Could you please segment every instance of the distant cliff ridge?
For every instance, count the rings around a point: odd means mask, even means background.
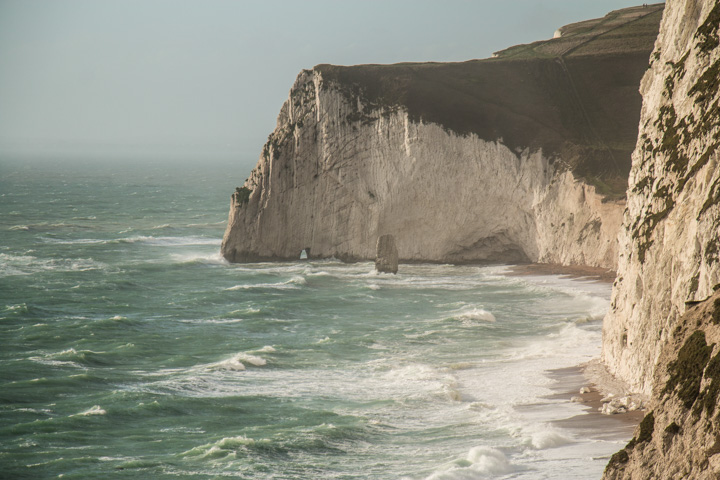
[[[498,53],[496,58],[456,63],[338,66],[323,65],[301,72],[280,112],[276,129],[270,135],[256,167],[232,198],[228,227],[222,245],[223,256],[233,262],[298,258],[304,248],[313,258],[373,259],[378,236],[393,234],[401,261],[473,262],[478,261],[536,261],[615,268],[617,257],[616,239],[622,215],[624,193],[637,133],[641,99],[637,91],[656,37],[663,5],[613,11],[604,18],[564,28],[560,38],[512,48]]]

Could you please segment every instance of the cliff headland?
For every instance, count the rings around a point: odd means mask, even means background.
[[[254,170],[233,197],[222,253],[230,261],[296,259],[306,249],[311,258],[374,259],[376,239],[385,234],[394,235],[401,261],[460,262],[537,262],[599,266],[613,270],[617,262],[616,238],[622,218],[624,192],[637,133],[641,101],[638,88],[656,37],[663,5],[614,11],[604,18],[563,28],[561,37],[508,49],[490,59],[453,63],[341,66],[321,65],[299,74]]]

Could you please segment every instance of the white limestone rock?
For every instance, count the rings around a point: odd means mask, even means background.
[[[303,248],[310,248],[314,258],[333,257],[345,260],[374,259],[376,238],[381,234],[391,234],[402,247],[401,261],[465,262],[472,261],[536,262],[587,265],[615,269],[617,256],[616,239],[625,203],[604,201],[595,188],[575,179],[571,173],[545,157],[542,151],[513,151],[499,141],[485,141],[472,134],[461,137],[435,124],[412,121],[404,108],[370,109],[358,98],[351,102],[338,86],[324,80],[319,70],[305,70],[298,76],[260,159],[243,187],[244,195],[234,194],[222,247],[223,254],[229,261],[250,261],[268,259],[295,259]]]

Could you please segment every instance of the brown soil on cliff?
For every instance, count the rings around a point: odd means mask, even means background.
[[[663,8],[662,4],[615,11],[602,18],[562,27],[560,38],[513,47],[498,53],[496,58],[455,63],[408,63],[389,65],[317,66],[325,81],[336,84],[351,97],[360,97],[373,108],[391,110],[399,106],[406,108],[413,119],[436,123],[461,135],[473,133],[486,140],[500,140],[513,149],[542,149],[547,154],[557,156],[575,173],[596,186],[602,194],[624,197],[632,154],[636,142],[641,103],[638,89],[657,35]]]

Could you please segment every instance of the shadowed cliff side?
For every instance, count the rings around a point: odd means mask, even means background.
[[[297,258],[304,248],[315,258],[334,257],[347,260],[374,259],[377,237],[390,233],[396,238],[400,260],[445,262],[528,261],[615,267],[617,259],[616,239],[621,219],[630,155],[635,143],[641,101],[637,89],[656,37],[662,5],[616,11],[601,19],[563,28],[563,37],[501,51],[496,58],[455,63],[337,66],[323,65],[301,72],[280,112],[276,129],[270,135],[256,167],[232,198],[228,227],[222,245],[223,256],[233,262]]]
[[[624,196],[632,153],[636,142],[641,100],[638,89],[657,35],[663,4],[614,11],[603,18],[562,27],[562,37],[514,47],[496,53],[494,58],[456,63],[443,63],[343,66],[321,65],[315,67],[327,82],[336,84],[351,99],[360,99],[372,108],[406,108],[411,120],[436,123],[460,135],[474,134],[486,141],[500,141],[511,149],[542,149],[547,157],[560,157],[578,177],[603,189],[602,193]]]

